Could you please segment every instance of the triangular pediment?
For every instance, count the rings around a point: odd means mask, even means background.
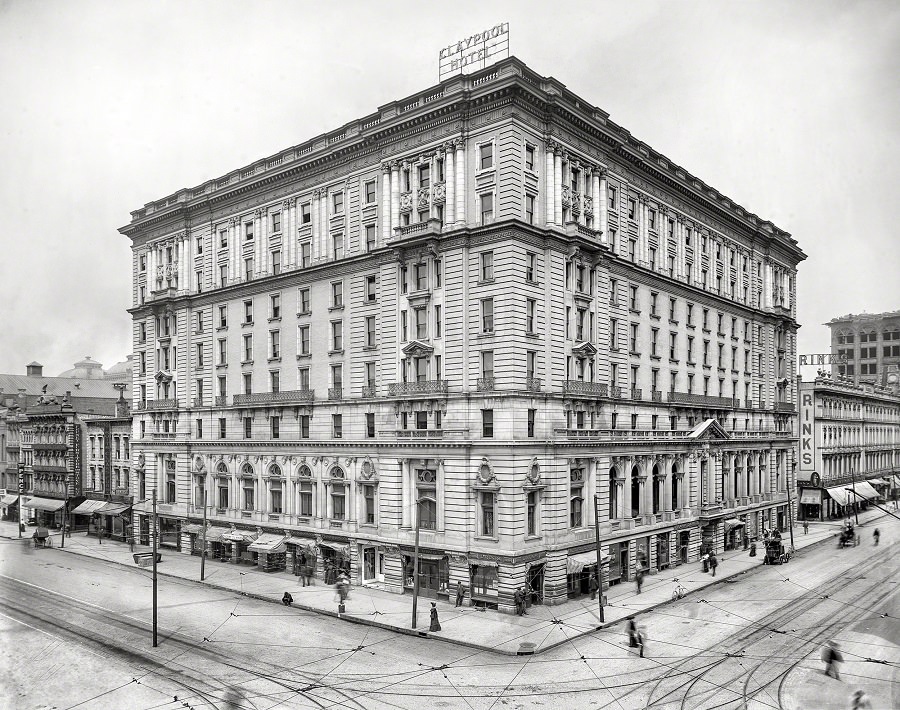
[[[695,440],[726,440],[731,438],[725,429],[714,419],[707,419],[698,425],[689,433],[687,438]]]
[[[404,347],[402,351],[407,358],[424,357],[430,357],[433,353],[434,347],[421,341],[413,340]]]
[[[572,354],[578,357],[592,357],[598,353],[597,349],[591,342],[584,342],[576,343],[572,350]]]

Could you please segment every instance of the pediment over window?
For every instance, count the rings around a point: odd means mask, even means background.
[[[584,358],[592,357],[598,353],[597,348],[590,343],[590,342],[584,342],[576,343],[572,350],[572,354],[577,357]]]
[[[434,353],[434,347],[421,341],[413,340],[402,349],[403,354],[408,358],[429,357]]]
[[[173,377],[172,372],[162,371],[158,371],[154,377],[157,383],[168,383],[172,381]]]
[[[687,438],[695,440],[726,440],[731,438],[725,429],[714,419],[707,419],[696,427],[689,433]]]

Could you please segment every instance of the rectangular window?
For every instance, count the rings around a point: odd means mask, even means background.
[[[225,418],[218,418],[218,439],[225,439],[226,437],[227,426]]]
[[[365,316],[366,342],[366,346],[371,348],[376,346],[375,321],[375,316]]]
[[[632,198],[628,198],[628,219],[633,220],[636,218],[636,201]]]
[[[526,299],[526,332],[534,335],[536,326],[536,299]]]
[[[525,194],[524,207],[525,205],[525,221],[529,224],[534,224],[535,203],[536,199],[534,195],[529,194]]]
[[[481,217],[481,223],[487,223],[493,221],[493,194],[489,193],[487,194],[480,195]]]
[[[494,333],[494,321],[493,298],[481,299],[482,323],[482,333]]]
[[[342,234],[340,235],[334,235],[332,238],[332,258],[336,260],[343,258],[344,243],[344,239]]]
[[[427,310],[424,308],[414,308],[416,338],[421,340],[427,338]]]
[[[278,439],[280,436],[280,416],[272,416],[270,419],[271,439]]]
[[[434,283],[434,287],[439,289],[442,285],[442,261],[439,259],[434,259],[433,263]]]
[[[273,320],[281,317],[280,306],[280,294],[271,294],[270,297],[270,316]]]
[[[307,366],[302,368],[298,368],[298,389],[303,390],[309,390],[310,386],[310,382],[309,369]]]
[[[339,308],[343,307],[343,284],[339,280],[338,282],[332,282],[331,287],[331,298],[332,302],[331,305],[334,308]]]
[[[479,146],[479,169],[483,170],[492,168],[494,164],[493,153],[493,143],[486,143]]]
[[[365,225],[365,245],[366,251],[371,252],[376,248],[376,227],[374,224]]]
[[[493,279],[493,251],[481,252],[481,279],[485,281]]]
[[[630,286],[630,302],[629,306],[631,311],[639,312],[638,295],[638,286]]]
[[[492,350],[487,350],[481,352],[482,377],[486,379],[493,379],[494,375],[494,366],[493,364],[494,360],[493,356],[494,354]]]
[[[492,492],[483,491],[479,493],[480,521],[480,535],[486,537],[494,537],[494,506],[495,494]]]
[[[418,291],[427,289],[427,264],[420,262],[413,265],[413,276],[414,288]]]
[[[249,257],[244,259],[244,277],[246,281],[252,280],[253,276],[254,265],[254,261],[252,257]]]
[[[375,438],[375,413],[366,413],[366,438]]]
[[[196,439],[203,439],[203,420],[199,418],[196,421]]]
[[[482,409],[482,436],[486,438],[492,438],[494,433],[493,409]]]
[[[426,163],[418,166],[418,172],[419,188],[428,188],[430,185],[430,165]]]
[[[218,339],[218,364],[223,365],[227,364],[227,339]]]
[[[270,392],[274,393],[278,393],[280,390],[280,371],[275,370],[270,372]]]
[[[310,517],[313,515],[313,487],[311,482],[307,481],[302,481],[298,484],[299,500],[299,515]]]
[[[526,252],[526,266],[525,277],[528,282],[536,283],[536,263],[537,257],[536,253]]]
[[[372,180],[365,183],[365,200],[367,205],[375,204],[376,200],[376,181]]]
[[[338,351],[343,349],[343,337],[342,321],[331,321],[331,351]]]
[[[535,168],[535,158],[536,150],[535,146],[525,143],[525,153],[524,157],[525,169],[533,172]]]
[[[197,344],[196,349],[196,364],[197,368],[204,368],[204,348],[203,344]]]
[[[344,210],[344,194],[341,190],[332,194],[332,213],[335,215],[342,214]]]
[[[244,427],[244,439],[252,439],[252,419],[249,417],[244,417],[243,421]]]
[[[309,325],[298,326],[298,354],[302,355],[306,355],[310,354]]]
[[[244,301],[244,324],[253,324],[253,304],[252,300]]]
[[[301,224],[311,224],[311,204],[308,202],[301,204]]]
[[[223,328],[227,327],[227,306],[221,304],[218,308],[219,318],[219,322],[218,327]]]
[[[281,250],[275,250],[271,252],[271,271],[273,275],[279,275],[281,272]]]
[[[246,395],[252,394],[252,373],[247,372],[242,374],[243,388],[243,393]]]
[[[435,334],[435,338],[439,338],[442,337],[442,306],[439,304],[435,304],[434,309],[434,318]]]
[[[281,212],[276,212],[271,214],[271,222],[272,232],[277,233],[281,231]]]
[[[310,266],[311,262],[311,242],[304,242],[300,244],[300,266],[305,268]]]
[[[252,334],[245,334],[243,337],[243,361],[248,362],[253,360]]]
[[[535,433],[536,409],[527,409],[527,437],[531,438],[535,438]]]
[[[254,226],[253,222],[248,222],[244,224],[245,241],[249,241],[253,240],[254,236]]]
[[[342,438],[342,414],[332,414],[332,428],[333,438]]]

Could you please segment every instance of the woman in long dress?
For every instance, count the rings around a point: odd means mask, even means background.
[[[436,603],[432,602],[430,612],[430,626],[429,631],[434,632],[441,631],[441,628],[438,617],[438,612],[436,607]]]

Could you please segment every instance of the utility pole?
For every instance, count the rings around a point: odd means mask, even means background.
[[[134,514],[133,508],[134,502],[134,495],[129,496],[130,500],[129,511],[130,509],[130,518],[128,528],[128,538],[130,545],[130,552],[133,553],[134,551],[134,528],[133,524]],[[123,524],[124,522],[124,516],[123,518]]]
[[[68,498],[66,498],[64,502],[62,520],[62,527],[61,548],[64,548],[65,544],[66,532],[67,510],[67,506]]]
[[[200,580],[204,582],[205,576],[205,572],[206,544],[207,507],[206,488],[204,484],[203,499],[203,518],[202,537],[201,560],[201,569]]]
[[[419,505],[420,501],[417,496],[415,504],[415,515],[416,519],[415,526],[414,566],[413,596],[412,609],[412,628],[415,629],[417,624],[417,601],[419,590],[419,538],[420,524]]]
[[[852,491],[854,496],[853,507],[854,514],[856,525],[859,525],[858,515],[858,511],[857,494],[855,488],[855,474],[851,469],[851,473]]]
[[[599,504],[599,496],[595,493],[594,500],[595,536],[596,541],[597,577],[599,604],[599,620],[604,623],[603,585],[602,574],[602,557],[600,535],[598,506]]]
[[[794,550],[793,516],[792,511],[793,504],[792,499],[792,486],[793,484],[789,478],[788,483],[788,505],[789,525],[789,529],[791,545],[791,549]],[[791,469],[795,474],[796,463],[792,463]]]
[[[155,487],[152,492],[152,515],[153,519],[152,542],[152,645],[154,648],[158,646],[157,637],[157,537],[158,533],[157,512],[157,492]]]

